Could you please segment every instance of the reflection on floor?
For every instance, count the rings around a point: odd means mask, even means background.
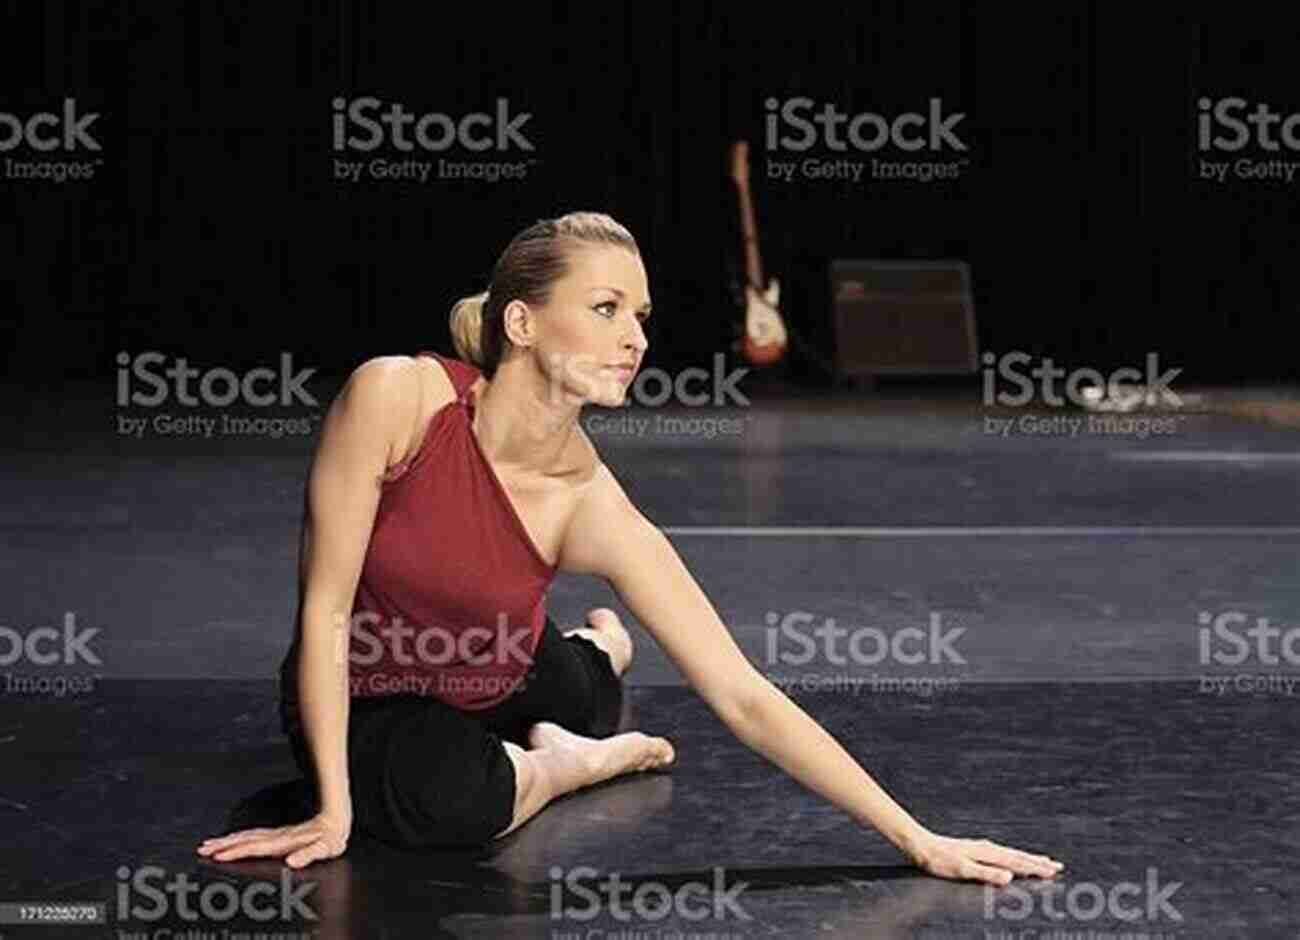
[[[733,739],[638,624],[625,725],[672,738],[679,758],[672,771],[627,777],[562,798],[510,837],[476,852],[406,853],[355,836],[346,856],[293,874],[286,889],[277,861],[211,864],[193,854],[198,841],[237,826],[297,818],[295,770],[276,723],[273,672],[290,634],[304,455],[262,441],[258,453],[166,452],[166,442],[25,457],[0,473],[1,570],[16,577],[4,620],[26,630],[74,613],[82,627],[101,627],[87,684],[58,689],[34,666],[5,665],[0,723],[0,900],[99,901],[108,914],[103,937],[151,936],[164,926],[220,937],[223,928],[329,937],[1023,937],[1025,932],[1143,931],[1153,936],[1292,935],[1297,931],[1300,725],[1300,464],[1291,459],[1204,459],[1204,454],[1295,454],[1297,431],[1218,416],[1183,417],[1175,435],[1073,434],[1026,423],[992,434],[980,413],[903,404],[866,416],[755,408],[743,433],[726,437],[697,424],[654,436],[607,428],[597,443],[649,517],[665,527],[746,655],[850,751],[906,807],[933,829],[1051,853],[1069,865],[1056,883],[1026,881],[998,891],[924,877],[888,845]],[[258,882],[278,900],[297,889],[314,921],[290,904],[289,920],[223,916],[223,899]],[[551,595],[560,623],[613,600],[604,584],[562,577]],[[189,921],[164,891],[184,875],[210,903],[205,916]],[[96,927],[0,926],[0,935],[91,937]],[[802,653],[834,621],[840,644]],[[705,532],[706,527],[778,527],[782,533]],[[808,527],[861,527],[839,536]]]

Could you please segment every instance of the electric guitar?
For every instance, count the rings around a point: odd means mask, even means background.
[[[780,283],[775,277],[764,282],[749,184],[748,142],[741,140],[733,143],[731,150],[731,176],[738,193],[744,245],[746,274],[744,332],[738,347],[752,365],[771,365],[783,357],[788,346],[788,336],[780,311]]]

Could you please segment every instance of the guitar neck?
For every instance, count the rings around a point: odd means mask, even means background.
[[[749,282],[760,290],[764,282],[756,226],[748,185],[738,183],[737,187],[740,207],[740,213],[745,251],[746,275]]]

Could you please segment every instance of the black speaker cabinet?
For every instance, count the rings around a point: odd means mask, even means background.
[[[834,310],[835,368],[840,376],[908,375],[972,373],[977,369],[976,329],[969,266],[957,260],[905,261],[862,259],[834,259],[830,265],[831,296]]]

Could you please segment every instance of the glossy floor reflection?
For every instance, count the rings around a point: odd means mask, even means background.
[[[309,914],[267,924],[210,917],[197,926],[311,932],[316,937],[525,937],[614,936],[632,930],[743,936],[915,937],[1022,936],[1021,930],[1142,930],[1179,936],[1283,936],[1294,930],[1300,875],[1293,864],[1300,830],[1296,712],[1265,696],[1208,697],[1192,683],[977,684],[942,696],[795,694],[795,698],[922,819],[945,833],[979,835],[1052,853],[1069,864],[1056,883],[1030,880],[997,890],[929,879],[910,867],[873,832],[863,831],[737,743],[687,689],[634,689],[627,721],[672,737],[680,759],[674,771],[627,777],[562,798],[513,835],[480,852],[402,852],[358,837],[344,857],[291,874]],[[156,682],[102,687],[93,702],[28,703],[5,712],[7,850],[0,889],[6,899],[127,900],[138,916],[110,922],[111,937],[196,927],[179,916],[151,920],[157,895],[125,887],[141,871],[155,891],[184,873],[201,891],[223,881],[241,891],[260,880],[281,892],[281,865],[268,861],[209,863],[192,855],[195,842],[229,824],[273,823],[294,813],[293,771],[271,721],[273,689],[259,683],[192,685]],[[662,901],[694,884],[734,898],[699,920],[701,888],[689,887],[684,902],[665,913]],[[615,873],[623,884],[621,907],[606,892]],[[1098,898],[1115,894],[1117,905],[1097,910]],[[94,928],[79,927],[67,936],[92,936]]]
[[[236,827],[299,818],[304,794],[276,719],[274,674],[291,629],[305,442],[129,443],[68,435],[0,467],[0,571],[17,576],[3,621],[27,631],[75,613],[102,661],[75,674],[14,664],[0,668],[0,901],[98,901],[109,923],[74,927],[0,925],[0,936],[233,939],[241,932],[303,937],[543,937],[549,940],[649,937],[903,937],[1296,936],[1300,928],[1300,750],[1300,435],[1293,429],[1191,415],[1167,438],[985,433],[978,408],[898,403],[869,415],[755,407],[741,436],[636,436],[607,430],[599,446],[649,517],[664,526],[745,653],[930,828],[1051,853],[1069,865],[1060,878],[996,891],[921,876],[889,846],[737,742],[681,678],[641,625],[629,623],[637,645],[624,726],[670,737],[679,756],[671,771],[622,778],[559,800],[510,837],[476,852],[406,853],[355,836],[346,856],[288,875],[278,862],[210,863],[193,853],[198,841]],[[869,633],[962,629],[953,658],[801,662],[771,627],[793,613],[806,634],[827,621]],[[592,579],[560,578],[551,611],[562,624],[614,599]],[[1234,612],[1276,631],[1268,649],[1203,633],[1209,617]],[[222,899],[252,892],[270,905],[298,893],[311,920],[290,903],[288,919],[223,916]],[[174,902],[162,920],[152,914],[182,876],[214,905],[194,921]],[[795,527],[775,537],[701,527]],[[56,676],[86,685],[36,689],[22,683]],[[805,527],[861,526],[844,538]],[[976,538],[931,527],[990,527]],[[605,892],[615,874],[623,886],[618,905]]]

